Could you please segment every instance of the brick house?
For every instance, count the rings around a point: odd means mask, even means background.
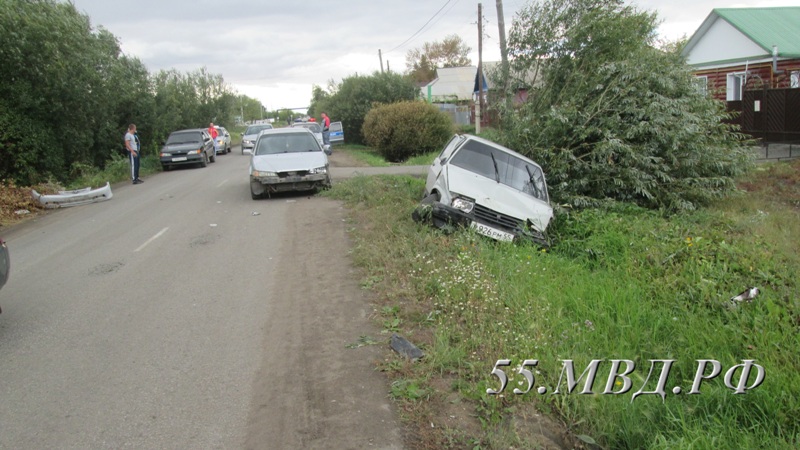
[[[701,87],[714,97],[727,102],[729,110],[742,111],[738,119],[743,131],[756,137],[773,141],[800,141],[800,7],[775,7],[771,8],[721,8],[713,10],[690,39],[682,51],[682,55],[693,69]]]

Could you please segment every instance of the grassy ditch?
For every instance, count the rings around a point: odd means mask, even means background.
[[[800,303],[797,298],[800,246],[796,238],[800,232],[800,162],[762,165],[741,184],[743,195],[706,209],[669,217],[627,205],[611,205],[601,210],[572,211],[561,215],[550,230],[555,242],[548,252],[529,245],[501,244],[464,231],[448,235],[412,221],[409,216],[422,194],[424,181],[408,177],[360,177],[339,183],[326,194],[346,202],[353,217],[354,261],[365,269],[364,288],[372,290],[380,301],[380,322],[387,337],[397,331],[422,348],[427,356],[413,364],[395,356],[381,366],[392,377],[392,393],[406,419],[415,448],[534,448],[549,445],[576,446],[595,442],[602,448],[797,448],[800,444],[800,356]],[[762,385],[738,395],[723,380],[728,369],[751,359],[765,369]],[[591,394],[582,394],[587,378],[581,378],[572,394],[562,380],[562,360],[573,360],[577,379],[592,360],[601,360]],[[698,394],[689,395],[701,359],[720,361],[721,375],[701,382]],[[500,395],[488,396],[486,390],[501,387],[492,370],[498,359],[510,359],[508,388]],[[514,388],[526,390],[528,382],[517,372],[525,359],[539,359],[538,367],[526,367],[535,378],[532,390],[522,396],[511,393]],[[732,307],[728,299],[748,286],[758,286],[762,292],[753,302]],[[663,364],[656,364],[650,377],[651,360],[675,360],[666,380],[664,399],[655,393]],[[636,368],[625,377],[612,377],[611,359],[632,361]],[[729,382],[736,386],[743,370],[737,370]],[[536,391],[541,385],[549,389],[543,396]]]
[[[345,151],[356,159],[368,166],[379,167],[386,167],[396,165],[388,162],[373,148],[361,145],[353,144],[344,144],[335,146],[336,151]],[[438,152],[422,155],[413,157],[399,164],[408,166],[417,165],[430,165]]]

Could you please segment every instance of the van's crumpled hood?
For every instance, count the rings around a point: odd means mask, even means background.
[[[518,218],[522,220],[529,219],[537,230],[544,232],[553,216],[553,209],[548,203],[503,184],[452,165],[446,165],[444,174],[447,178],[447,188],[451,194],[458,194],[474,199],[477,204],[506,215]]]
[[[308,170],[326,166],[328,165],[328,160],[326,154],[321,151],[314,151],[312,152],[302,152],[284,153],[264,155],[257,155],[252,157],[251,170],[276,172],[299,171]]]

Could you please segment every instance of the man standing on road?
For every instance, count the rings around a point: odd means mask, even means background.
[[[218,152],[217,147],[217,140],[218,132],[213,123],[214,122],[211,122],[208,129],[208,133],[209,133],[212,139],[214,145],[215,155],[216,156]]]
[[[136,135],[136,124],[130,124],[124,139],[126,148],[130,155],[132,184],[140,184],[144,182],[139,178],[140,156],[140,144],[137,136]]]
[[[330,133],[329,129],[330,125],[330,119],[325,111],[321,113],[323,121],[322,127],[323,129],[322,133],[323,135],[323,144],[329,146],[330,146]]]

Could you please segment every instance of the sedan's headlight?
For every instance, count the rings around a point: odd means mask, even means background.
[[[461,211],[465,213],[470,213],[474,206],[474,201],[470,199],[462,197],[455,197],[452,201],[452,207]]]
[[[252,145],[254,141],[245,139],[244,141],[243,139],[243,144]]]
[[[199,154],[203,153],[203,149],[201,148],[199,149],[190,151],[186,154],[191,155]]]
[[[277,172],[267,171],[259,171],[255,170],[251,173],[253,177],[277,177],[278,173]]]
[[[321,167],[315,168],[310,170],[309,173],[312,174],[323,174],[327,173],[327,167],[323,166]]]
[[[161,152],[160,155],[160,157],[171,157],[171,153],[163,152]]]

